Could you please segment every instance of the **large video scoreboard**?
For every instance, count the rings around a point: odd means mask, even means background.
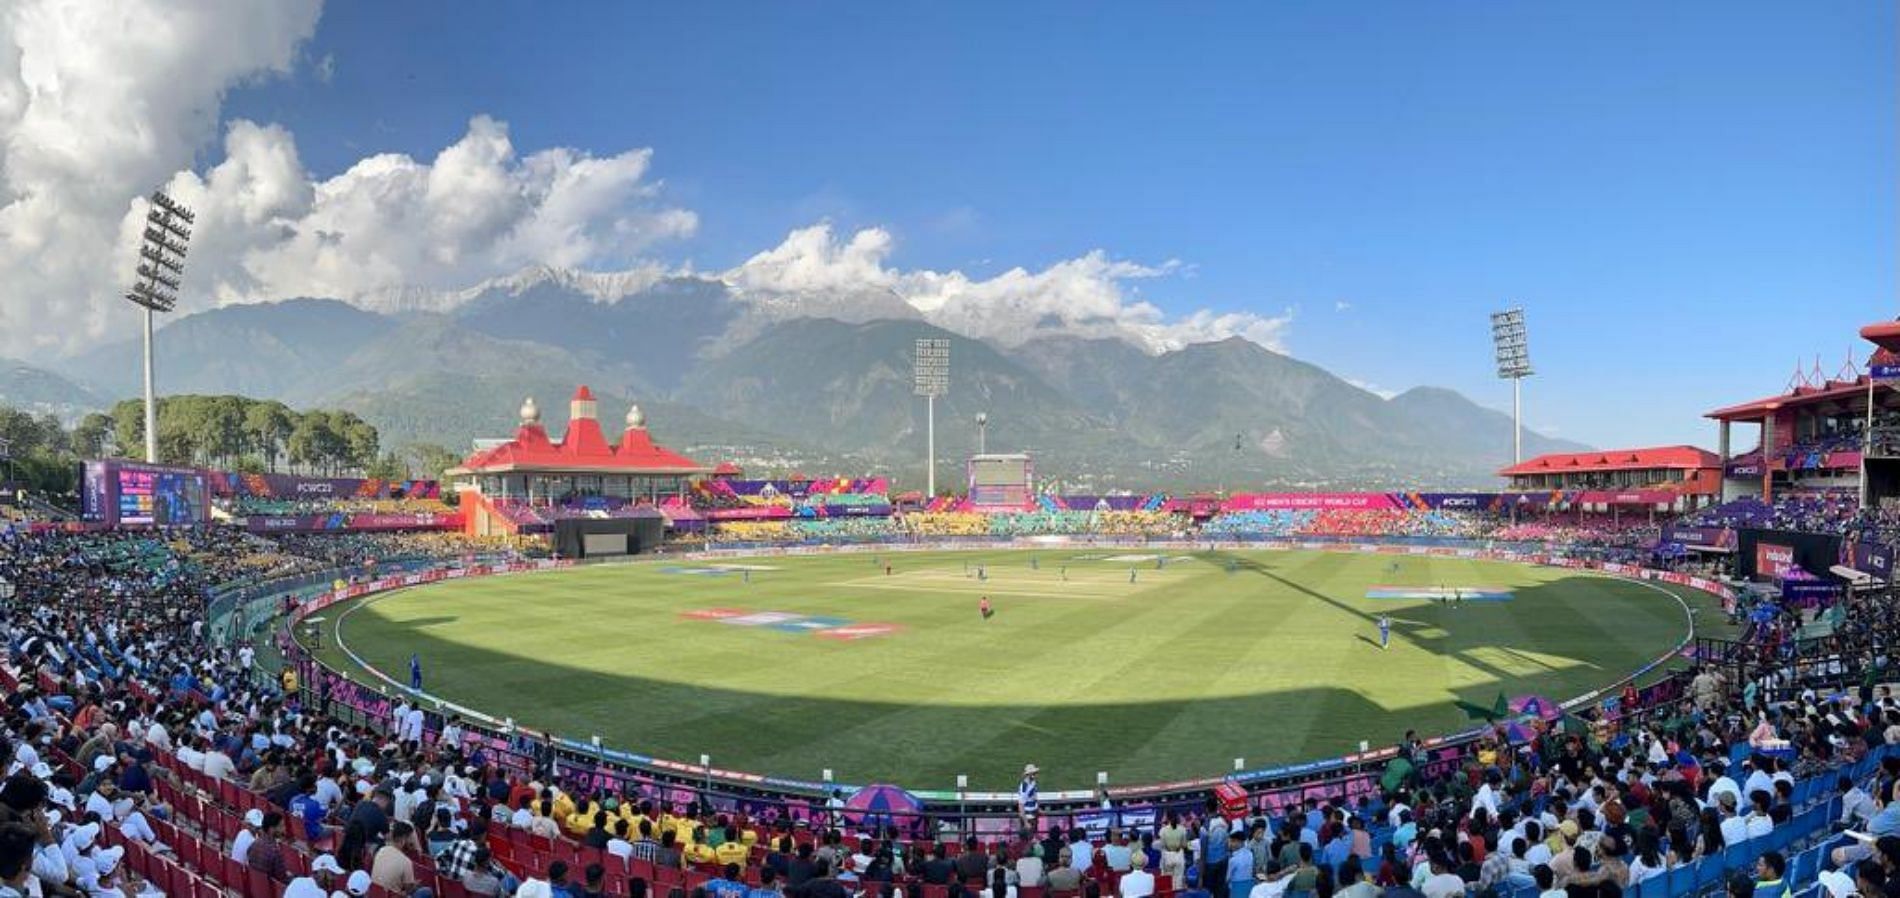
[[[84,521],[114,526],[179,526],[205,523],[209,518],[209,493],[206,472],[196,469],[153,465],[117,459],[86,461],[82,472],[81,508]]]
[[[1005,508],[1018,509],[1026,507],[1033,502],[1033,465],[1029,455],[1021,453],[972,456],[968,462],[968,493],[972,504],[978,508]]]

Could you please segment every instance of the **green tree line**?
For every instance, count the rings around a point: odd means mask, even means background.
[[[37,416],[16,408],[0,406],[0,481],[18,483],[37,493],[63,496],[73,493],[77,487],[78,467],[71,434],[51,413]]]
[[[236,395],[176,395],[159,398],[157,412],[157,449],[160,462],[232,470],[280,471],[328,476],[367,472],[382,465],[377,429],[349,411],[318,409],[299,412],[275,400],[258,400]],[[117,402],[109,414],[93,413],[81,420],[72,433],[75,452],[88,457],[107,455],[142,459],[144,452],[144,413],[141,399]]]
[[[461,461],[455,452],[434,443],[415,443],[394,451],[382,451],[378,429],[349,411],[318,409],[299,412],[280,402],[229,395],[181,395],[160,398],[157,410],[159,462],[250,473],[281,472],[321,476],[361,476],[394,480],[417,478],[439,479],[442,470]],[[44,495],[67,497],[77,489],[79,461],[101,457],[144,458],[143,401],[128,400],[117,403],[109,413],[90,413],[69,429],[50,413],[38,416],[0,403],[0,481],[13,481]]]

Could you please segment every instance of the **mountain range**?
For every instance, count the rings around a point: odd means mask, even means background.
[[[354,410],[379,427],[386,447],[429,441],[463,451],[475,438],[506,436],[523,397],[533,395],[557,428],[574,385],[587,383],[598,393],[610,432],[629,403],[641,403],[658,440],[711,461],[732,458],[764,474],[791,468],[922,480],[925,403],[912,394],[911,347],[919,336],[951,340],[952,386],[936,404],[939,480],[957,483],[958,460],[978,448],[977,414],[988,415],[987,449],[1033,452],[1039,476],[1069,489],[1238,488],[1412,488],[1496,485],[1495,470],[1509,460],[1511,420],[1450,390],[1422,387],[1385,399],[1314,366],[1236,337],[1153,354],[1121,339],[1043,336],[1009,347],[971,339],[932,326],[892,292],[871,290],[815,295],[746,295],[714,279],[694,276],[601,275],[541,268],[458,292],[398,291],[358,305],[323,298],[231,306],[180,317],[158,333],[157,377],[164,393],[232,393]],[[0,361],[0,400],[71,412],[139,394],[140,347],[128,340],[45,365]],[[1526,454],[1581,450],[1582,445],[1526,433]]]

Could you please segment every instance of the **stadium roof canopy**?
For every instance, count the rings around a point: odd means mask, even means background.
[[[1860,331],[1860,336],[1882,348],[1894,352],[1900,352],[1900,320],[1875,323],[1864,327]]]
[[[608,444],[596,416],[596,401],[589,388],[582,384],[571,399],[568,429],[559,441],[552,440],[540,422],[539,413],[531,398],[521,406],[521,423],[514,437],[500,445],[477,451],[449,474],[490,474],[520,472],[551,474],[592,474],[664,476],[684,476],[711,472],[713,468],[654,443],[647,431],[644,415],[636,404],[626,415],[626,427],[617,446]]]
[[[1721,467],[1717,454],[1686,445],[1638,449],[1606,450],[1575,453],[1557,453],[1542,455],[1503,469],[1498,474],[1504,477],[1543,474],[1586,473],[1632,470],[1676,469],[1691,470]]]
[[[1862,398],[1867,394],[1868,378],[1864,374],[1852,380],[1827,380],[1818,385],[1798,385],[1786,393],[1706,412],[1705,417],[1721,421],[1759,421],[1780,410],[1796,408]]]

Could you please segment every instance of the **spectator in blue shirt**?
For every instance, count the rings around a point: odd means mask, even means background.
[[[715,878],[704,884],[708,898],[746,898],[750,890],[743,881],[741,866],[735,863],[729,863],[723,868],[721,877]]]
[[[1399,825],[1395,829],[1391,837],[1391,843],[1402,851],[1408,848],[1417,838],[1417,826],[1410,810],[1401,813]]]
[[[1228,898],[1245,898],[1252,890],[1254,883],[1254,856],[1252,852],[1242,849],[1243,835],[1237,828],[1229,833],[1227,841],[1226,880]]]
[[[1331,840],[1324,846],[1319,855],[1319,864],[1323,867],[1336,871],[1351,853],[1351,838],[1343,829]]]
[[[761,868],[759,876],[761,885],[747,890],[746,898],[783,898],[783,892],[778,882],[778,873],[772,866],[766,866]]]
[[[1780,852],[1769,851],[1763,854],[1758,860],[1756,866],[1756,879],[1753,892],[1754,898],[1791,898],[1791,891],[1785,880],[1786,860]]]
[[[1226,898],[1227,894],[1226,872],[1228,855],[1228,837],[1224,827],[1210,827],[1203,833],[1201,854],[1204,874],[1200,878],[1203,887],[1213,894],[1215,898]]]
[[[124,765],[118,785],[119,791],[138,793],[149,793],[153,787],[152,781],[144,766],[143,762],[135,758],[127,758],[128,762]]]
[[[287,808],[293,818],[301,823],[302,835],[305,840],[313,843],[321,840],[325,834],[324,821],[326,814],[323,804],[315,797],[316,779],[313,775],[307,774],[300,779],[297,793],[290,801]]]

